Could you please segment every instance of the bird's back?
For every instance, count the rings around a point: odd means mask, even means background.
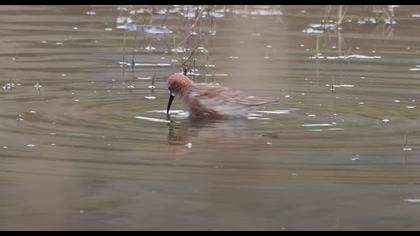
[[[248,113],[252,111],[254,107],[271,103],[276,102],[276,99],[268,98],[262,98],[251,96],[245,96],[239,91],[234,90],[215,84],[202,84],[196,83],[191,89],[188,95],[187,101],[185,101],[190,107],[191,115],[194,117],[209,116],[223,118],[245,117]]]

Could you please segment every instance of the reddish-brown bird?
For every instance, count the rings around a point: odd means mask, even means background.
[[[179,96],[183,102],[189,109],[191,118],[196,119],[201,119],[205,118],[210,119],[225,119],[241,117],[245,117],[257,106],[272,103],[277,101],[277,99],[267,98],[259,98],[252,96],[244,96],[238,91],[234,91],[216,84],[195,83],[185,75],[179,74],[173,74],[168,79],[168,87],[170,95],[167,107],[167,113],[168,115],[175,96]]]

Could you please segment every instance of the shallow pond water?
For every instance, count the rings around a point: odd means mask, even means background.
[[[329,21],[323,22],[325,6],[220,7],[209,13],[193,7],[109,6],[0,6],[0,107],[0,229],[103,229],[124,230],[129,229],[270,230],[419,229],[420,213],[420,130],[419,126],[420,104],[420,43],[420,6],[393,6],[395,22],[377,23],[371,6],[353,6],[348,8],[346,18],[340,27]],[[195,46],[197,50],[191,73],[195,81],[217,83],[243,91],[249,95],[279,97],[281,102],[264,107],[246,119],[194,123],[185,117],[186,108],[176,99],[174,103],[173,123],[168,125],[164,111],[168,97],[166,80],[169,75],[182,70],[181,64]],[[333,20],[338,7],[333,7]],[[195,14],[203,14],[196,22]]]

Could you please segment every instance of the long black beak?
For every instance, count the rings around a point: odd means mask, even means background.
[[[169,112],[173,101],[175,97],[174,94],[173,96],[171,92],[170,95],[167,107],[167,114],[169,117]]]

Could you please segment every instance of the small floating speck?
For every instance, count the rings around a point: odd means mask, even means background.
[[[84,214],[86,212],[84,210],[80,210],[79,212],[80,214]]]
[[[381,120],[385,123],[387,123],[391,121],[388,119],[385,119]]]
[[[153,85],[149,85],[148,88],[151,89],[155,89],[157,87]]]
[[[316,117],[316,114],[309,114],[306,116],[311,117]]]
[[[398,99],[394,100],[395,103],[400,103],[400,100],[396,100]]]
[[[32,110],[30,111],[29,112],[29,113],[34,114],[38,113],[37,112],[33,110]]]
[[[266,142],[267,145],[272,145],[272,143],[270,142]]]
[[[56,42],[56,45],[63,45],[63,42]]]
[[[266,45],[266,48],[272,48],[272,45]]]
[[[405,147],[404,146],[403,151],[412,151],[412,148],[410,147]]]
[[[292,176],[298,176],[298,174],[296,173],[291,173]]]
[[[45,41],[41,41],[42,44],[46,44],[48,42],[44,40]]]
[[[8,146],[4,146],[1,148],[5,149],[8,149]]]
[[[150,100],[154,100],[157,98],[154,96],[145,96],[146,99]]]
[[[76,102],[80,102],[80,100],[79,99],[75,99],[72,101]]]
[[[62,77],[66,77],[67,75],[63,73],[64,74],[61,74]]]
[[[112,31],[114,29],[110,28],[106,28],[103,30],[108,31]]]
[[[268,56],[264,56],[265,61],[266,60],[270,59],[270,57]]]
[[[78,30],[80,28],[76,27],[73,27],[73,30]]]
[[[27,144],[26,147],[32,148],[37,146],[34,144]]]
[[[229,56],[229,59],[239,59],[239,56]]]
[[[186,148],[191,149],[192,147],[192,143],[187,143],[185,146]]]
[[[286,95],[283,97],[287,98],[291,98],[291,96],[290,95]]]
[[[56,145],[55,143],[53,143],[49,145],[53,146],[57,146]]]
[[[414,109],[416,107],[414,106],[407,106],[408,109]]]
[[[362,102],[358,102],[359,105],[364,105],[366,103]]]

